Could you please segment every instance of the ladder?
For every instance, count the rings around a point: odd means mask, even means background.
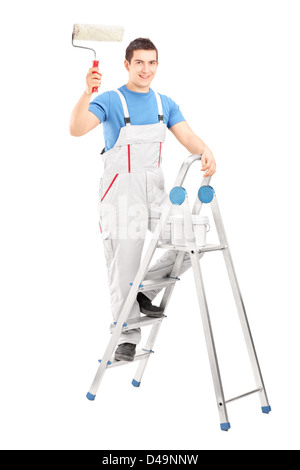
[[[94,401],[105,371],[110,368],[124,365],[130,363],[125,361],[117,361],[112,357],[121,334],[131,329],[152,325],[148,339],[144,348],[136,352],[134,361],[139,361],[138,369],[132,383],[133,387],[139,387],[163,320],[165,316],[159,318],[145,317],[127,320],[138,293],[160,288],[165,288],[160,306],[165,313],[176,283],[179,279],[178,277],[186,252],[190,255],[206,342],[220,420],[221,430],[228,431],[231,427],[228,417],[227,408],[228,403],[255,393],[259,395],[263,414],[269,414],[271,411],[246,312],[233,264],[227,239],[218,204],[215,191],[210,185],[211,177],[205,178],[204,177],[191,213],[186,190],[182,186],[189,169],[194,162],[201,160],[201,155],[191,155],[183,163],[171,192],[169,204],[164,210],[158,222],[142,262],[135,278],[118,320],[111,327],[111,337],[87,396],[90,401]],[[248,352],[256,384],[256,389],[239,396],[226,400],[224,394],[214,339],[200,264],[200,254],[220,250],[223,254]],[[219,244],[207,244],[202,247],[197,247],[195,235],[193,229],[192,215],[200,213],[202,204],[210,204],[219,240]],[[153,280],[144,280],[151,261],[157,248],[168,249],[174,249],[177,254],[170,276],[165,278]],[[179,246],[162,242],[162,234],[172,212],[173,205],[181,206],[185,231],[189,246]]]

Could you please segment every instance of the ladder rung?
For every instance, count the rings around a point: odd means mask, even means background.
[[[167,287],[171,285],[176,283],[179,279],[180,278],[162,278],[160,279],[150,280],[146,280],[142,282],[141,286],[139,288],[139,292],[141,292],[151,290],[155,290],[156,288],[163,287]]]
[[[124,324],[127,326],[123,326],[122,332],[123,332],[138,328],[155,324],[161,322],[167,316],[163,316],[158,318],[149,317],[145,316],[140,318],[136,318],[129,320]],[[111,333],[117,324],[115,323],[110,326]]]
[[[254,390],[249,392],[242,395],[240,395],[231,399],[230,399],[225,402],[226,404],[231,402],[245,397],[252,394],[257,393],[262,391],[262,389],[256,389]]]
[[[136,354],[133,361],[118,361],[114,359],[110,359],[112,360],[108,362],[107,368],[110,368],[124,365],[128,364],[131,364],[132,362],[140,360],[145,359],[150,356],[153,352],[154,351],[138,350],[136,353]],[[101,362],[101,361],[102,360],[98,361]]]

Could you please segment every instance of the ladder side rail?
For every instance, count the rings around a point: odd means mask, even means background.
[[[262,390],[259,394],[262,406],[268,408],[269,404],[260,367],[251,331],[248,319],[240,288],[238,282],[230,251],[226,234],[217,200],[216,196],[215,194],[211,203],[210,203],[216,227],[221,244],[225,245],[226,249],[222,250],[235,301],[245,340],[255,379],[257,388]]]
[[[187,197],[183,204],[184,218],[184,223],[186,230],[186,235],[189,241],[190,255],[194,276],[195,283],[200,310],[208,353],[210,365],[213,381],[217,403],[220,418],[221,428],[225,426],[226,428],[230,427],[227,411],[226,403],[223,388],[218,360],[210,317],[200,265],[200,261],[198,255],[198,250],[196,244],[195,236],[193,229],[192,217],[188,203],[188,199]]]
[[[148,363],[148,361],[150,357],[150,353],[154,352],[152,349],[156,340],[157,336],[163,320],[163,318],[161,318],[161,320],[152,327],[145,348],[149,353],[149,354],[146,358],[141,360],[138,367],[136,374],[132,383],[134,386],[138,387],[140,384],[146,367]]]
[[[122,331],[122,325],[117,325],[114,330],[111,336],[110,340],[103,356],[101,362],[91,386],[89,390],[89,394],[93,397],[95,397],[97,393],[109,362],[117,345],[120,336]]]
[[[146,344],[145,349],[152,351],[160,328],[162,323],[162,321],[154,325],[151,330],[148,340]],[[133,383],[135,386],[139,386],[140,384],[146,367],[150,356],[140,361]],[[184,260],[185,252],[178,252],[177,256],[174,263],[171,273],[170,277],[177,277],[179,273]],[[165,289],[165,290],[160,306],[165,312],[166,310],[176,284],[173,284]]]

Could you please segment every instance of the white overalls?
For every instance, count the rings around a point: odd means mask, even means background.
[[[163,121],[163,112],[160,96],[155,92],[158,109],[158,123],[148,125],[131,125],[126,101],[122,93],[117,91],[122,103],[126,125],[120,129],[120,133],[115,146],[103,155],[104,163],[104,173],[100,185],[100,228],[103,240],[108,272],[113,318],[117,321],[130,289],[130,283],[134,281],[137,272],[139,268],[147,230],[154,230],[161,210],[168,203],[168,196],[165,189],[163,172],[161,168],[162,158],[162,145],[165,140],[167,128]],[[163,277],[170,274],[176,253],[171,249],[149,270],[145,279],[151,279]],[[141,337],[140,329],[135,329],[122,334],[119,344],[127,342],[134,344],[139,344]],[[137,318],[141,316],[138,302],[136,301],[128,318]],[[190,267],[190,261],[188,256],[183,266],[182,273]],[[152,301],[159,291],[146,292],[148,296]]]

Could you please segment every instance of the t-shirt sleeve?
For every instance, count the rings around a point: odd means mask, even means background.
[[[176,124],[180,122],[185,121],[185,119],[178,105],[170,98],[168,98],[169,110],[169,114],[168,118],[167,127],[170,128]]]
[[[96,115],[97,117],[100,121],[102,123],[107,120],[109,114],[110,102],[109,92],[103,92],[105,93],[99,95],[90,103],[89,107],[89,111]]]

